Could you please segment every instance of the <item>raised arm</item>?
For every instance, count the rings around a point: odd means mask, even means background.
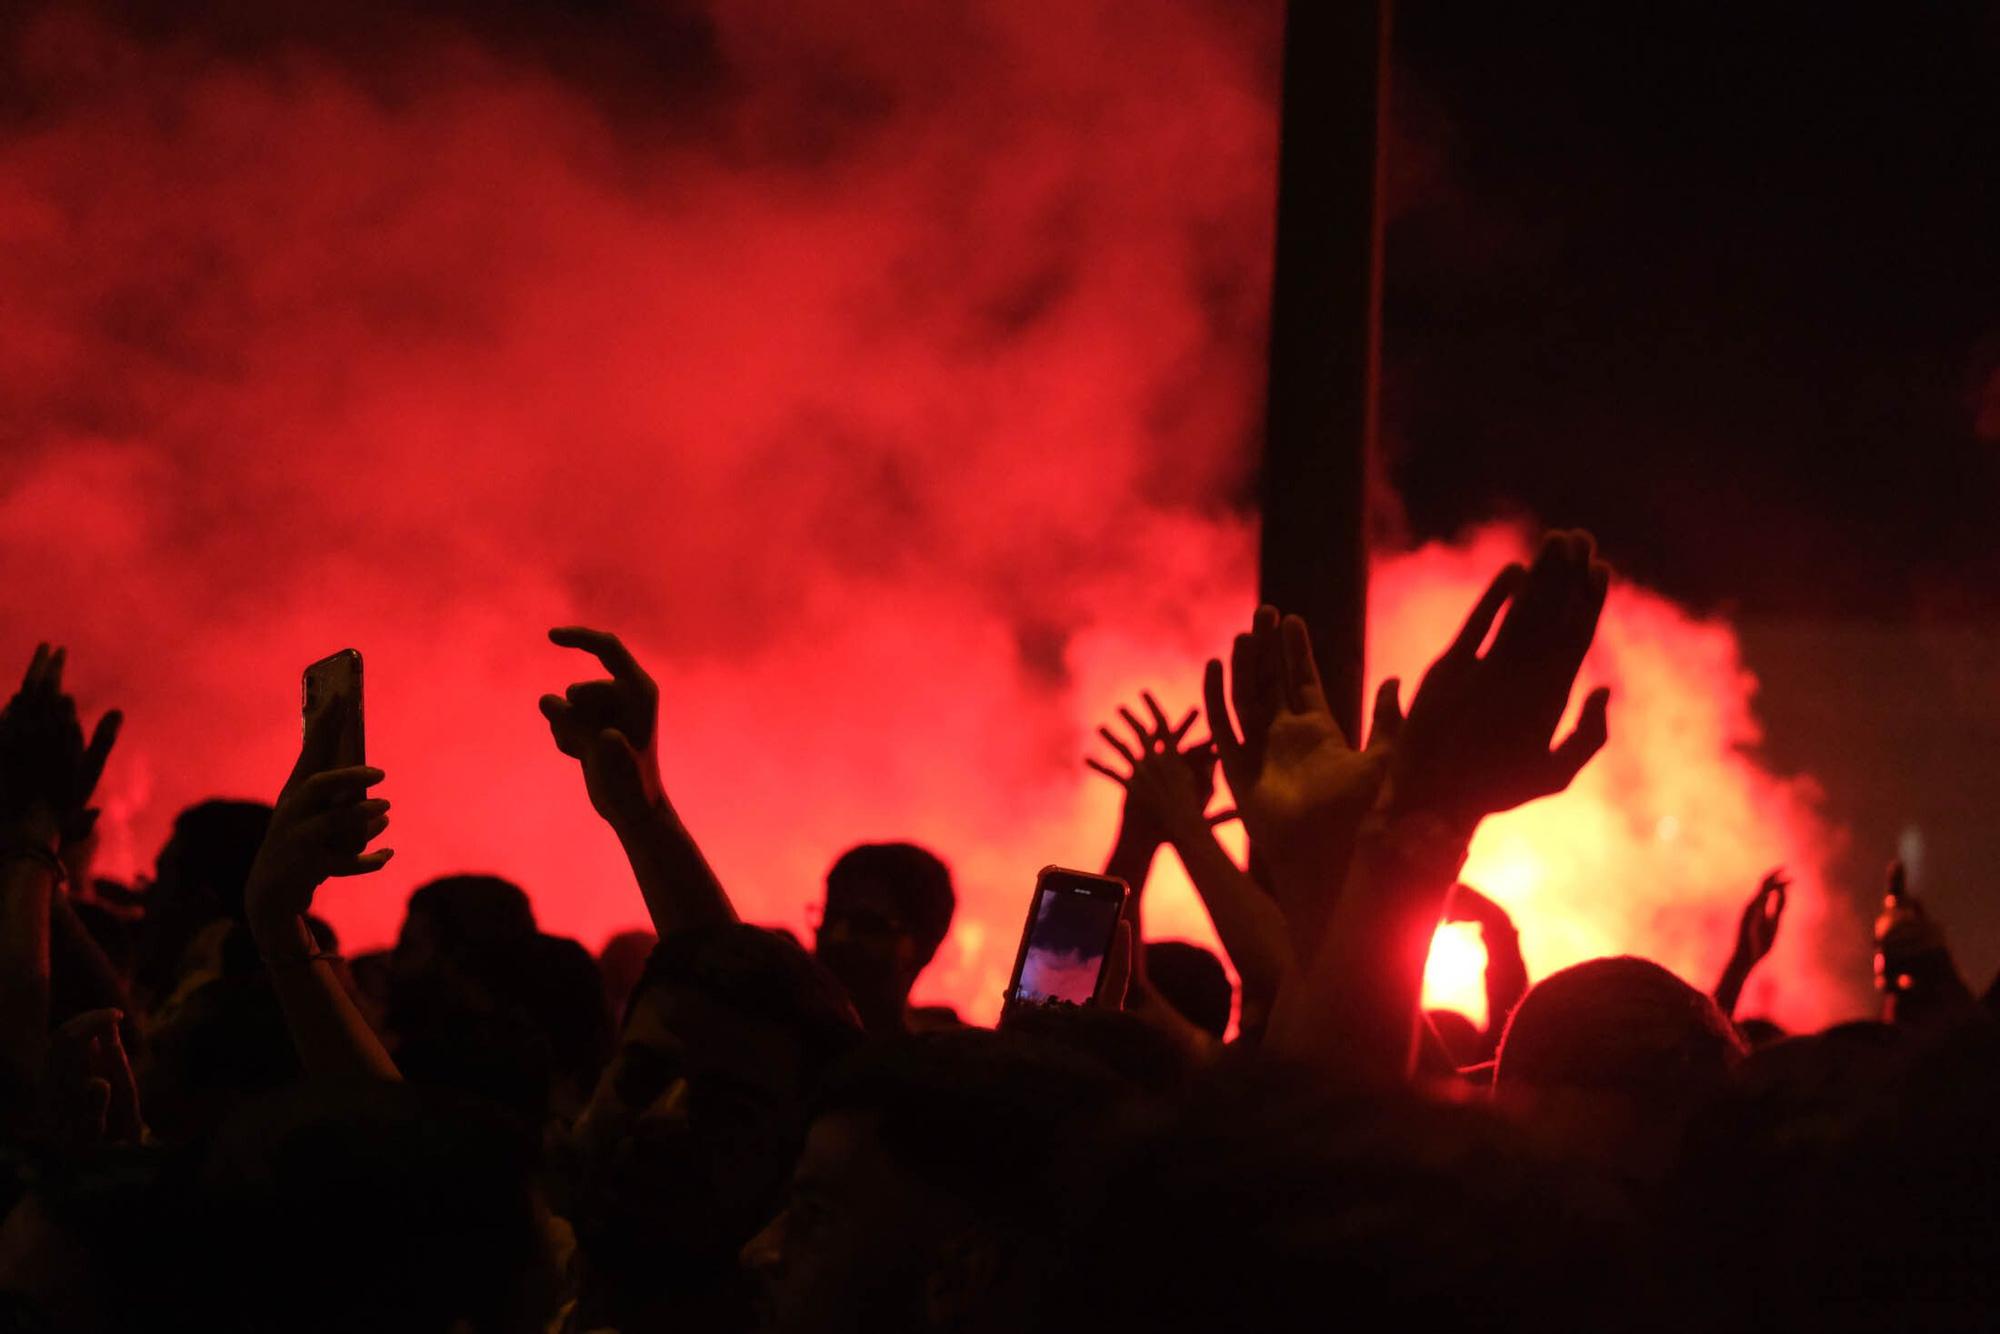
[[[1489,1060],[1495,1055],[1508,1017],[1530,987],[1517,929],[1505,909],[1470,885],[1459,883],[1452,890],[1447,916],[1448,921],[1468,921],[1479,925],[1487,956],[1484,978],[1488,1017],[1478,1060]]]
[[[614,831],[624,849],[658,937],[691,927],[738,920],[733,904],[664,791],[656,756],[658,687],[615,634],[582,627],[562,627],[549,631],[551,642],[593,654],[611,677],[571,684],[562,695],[544,695],[539,702],[558,749],[580,763],[591,804]]]
[[[1283,995],[1272,1033],[1290,1055],[1309,1061],[1337,1079],[1376,1082],[1406,1077],[1412,1059],[1423,971],[1432,937],[1474,830],[1484,817],[1563,790],[1605,741],[1608,691],[1591,692],[1574,733],[1550,747],[1596,627],[1610,577],[1587,534],[1550,534],[1530,570],[1511,565],[1495,579],[1452,644],[1428,671],[1391,748],[1388,777],[1360,832],[1347,884],[1334,903],[1323,938],[1299,985]],[[1281,639],[1287,713],[1310,717],[1325,709],[1303,624],[1291,621]],[[1301,861],[1289,872],[1334,881],[1341,868]],[[1507,612],[1484,655],[1479,651],[1505,607]]]
[[[1168,836],[1158,812],[1134,797],[1133,776],[1141,766],[1157,760],[1182,767],[1205,792],[1212,793],[1214,758],[1211,750],[1205,756],[1200,748],[1183,751],[1182,742],[1198,715],[1191,711],[1177,727],[1170,724],[1153,694],[1142,691],[1142,699],[1151,716],[1152,724],[1143,723],[1129,707],[1120,706],[1119,714],[1133,735],[1130,745],[1109,726],[1099,726],[1097,732],[1124,765],[1124,772],[1091,756],[1085,765],[1116,783],[1126,792],[1119,827],[1104,873],[1124,880],[1130,888],[1132,905],[1140,899],[1155,854]]]
[[[337,704],[322,711],[308,729],[297,764],[277,800],[270,824],[245,886],[246,917],[307,1074],[397,1080],[401,1074],[340,980],[332,954],[319,950],[305,919],[318,888],[327,878],[366,875],[378,870],[393,856],[393,850],[367,848],[388,826],[389,801],[368,796],[368,790],[386,777],[382,770],[366,766],[327,769],[344,725],[345,709]]]
[[[1745,981],[1756,966],[1769,952],[1776,939],[1789,885],[1780,868],[1767,875],[1742,912],[1734,948],[1712,994],[1722,1012],[1733,1020]]]
[[[1206,809],[1214,791],[1216,756],[1213,742],[1184,748],[1184,740],[1199,714],[1193,710],[1177,725],[1171,725],[1152,694],[1142,696],[1153,721],[1149,728],[1127,709],[1120,711],[1135,737],[1130,747],[1108,728],[1098,729],[1124,762],[1125,771],[1093,759],[1086,763],[1125,789],[1125,800],[1119,835],[1107,871],[1140,888],[1129,868],[1144,870],[1160,842],[1170,843],[1182,861],[1242,982],[1239,1032],[1261,1033],[1271,1001],[1294,961],[1286,920],[1276,903],[1226,853],[1214,835],[1214,824],[1232,815],[1210,816]]]
[[[62,689],[65,650],[44,644],[36,649],[20,688],[0,714],[0,1064],[4,1065],[8,1119],[20,1127],[33,1116],[35,1096],[46,1062],[50,1018],[51,918],[63,872],[59,854],[63,834],[87,807],[118,729],[118,714],[106,714],[86,745],[74,701]]]

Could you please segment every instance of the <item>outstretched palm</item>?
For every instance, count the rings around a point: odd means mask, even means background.
[[[1321,687],[1304,622],[1266,607],[1258,610],[1249,634],[1236,637],[1229,686],[1242,736],[1229,725],[1221,662],[1210,661],[1204,683],[1206,704],[1224,772],[1255,850],[1281,871],[1280,882],[1326,886],[1342,875],[1358,824],[1373,803],[1384,773],[1387,744],[1395,731],[1393,681],[1378,700],[1375,733],[1366,750],[1356,750],[1334,719]]]

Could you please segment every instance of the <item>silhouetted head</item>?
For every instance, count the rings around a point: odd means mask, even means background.
[[[1278,1073],[1226,1066],[1186,1097],[1119,1123],[1090,1156],[1100,1180],[1051,1241],[1062,1262],[1023,1328],[1046,1334],[1208,1334],[1221,1330],[1314,1331],[1350,1324],[1485,1330],[1613,1329],[1641,1323],[1645,1309],[1631,1290],[1634,1221],[1619,1204],[1538,1157],[1524,1138],[1481,1106],[1432,1103],[1412,1093],[1362,1099],[1323,1098]]]
[[[1145,968],[1152,985],[1180,1015],[1219,1041],[1227,1030],[1234,1000],[1234,990],[1220,960],[1210,951],[1188,942],[1162,941],[1145,945]]]
[[[1650,1179],[1664,1169],[1688,1117],[1720,1092],[1745,1053],[1744,1043],[1713,1000],[1657,964],[1634,956],[1591,960],[1557,972],[1531,988],[1512,1014],[1500,1046],[1494,1086],[1496,1098],[1553,1146],[1562,1146],[1625,1175]]]
[[[419,971],[439,961],[488,956],[536,936],[538,929],[528,894],[512,882],[490,875],[454,875],[433,880],[412,892],[396,949],[399,970]]]
[[[254,975],[219,976],[195,988],[163,1015],[150,1033],[138,1071],[146,1117],[154,1134],[165,1143],[189,1142],[208,1133],[248,1100],[283,1086],[298,1077],[300,1065],[284,1017],[266,978]]]
[[[872,1046],[834,1076],[819,1101],[784,1211],[745,1249],[743,1259],[765,1287],[770,1326],[784,1334],[860,1330],[879,1331],[1029,1329],[1032,1293],[1049,1260],[1046,1245],[1069,1213],[1070,1153],[1125,1090],[1123,1082],[1077,1051],[1013,1033],[965,1030],[892,1039]]]
[[[186,809],[176,818],[171,835],[156,859],[155,876],[147,895],[135,978],[144,999],[156,1004],[174,990],[186,950],[203,928],[218,919],[242,920],[246,882],[268,829],[272,808],[267,803],[211,798]]]
[[[773,1211],[803,1135],[807,1101],[828,1068],[860,1041],[858,1026],[839,985],[788,937],[747,925],[733,924],[676,932],[657,946],[628,1008],[614,1051],[569,1141],[580,1193],[570,1212],[593,1277],[588,1315],[623,1325],[665,1318],[717,1318],[685,1306],[740,1296],[734,1255]]]
[[[815,946],[816,957],[842,982],[871,1031],[901,1030],[908,992],[947,934],[957,902],[948,868],[934,854],[910,843],[862,844],[843,854],[828,872],[825,904]]]

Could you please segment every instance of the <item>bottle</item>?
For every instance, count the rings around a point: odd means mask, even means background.
[[[1889,863],[1883,906],[1874,923],[1874,966],[1876,985],[1882,997],[1881,1018],[1886,1023],[1907,1023],[1947,1007],[1966,993],[1940,929],[1908,890],[1905,866],[1900,860]]]

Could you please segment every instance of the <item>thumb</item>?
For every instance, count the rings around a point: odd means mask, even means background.
[[[1374,702],[1372,720],[1366,750],[1374,751],[1393,744],[1400,732],[1405,718],[1400,702],[1400,679],[1391,676],[1380,683]]]

